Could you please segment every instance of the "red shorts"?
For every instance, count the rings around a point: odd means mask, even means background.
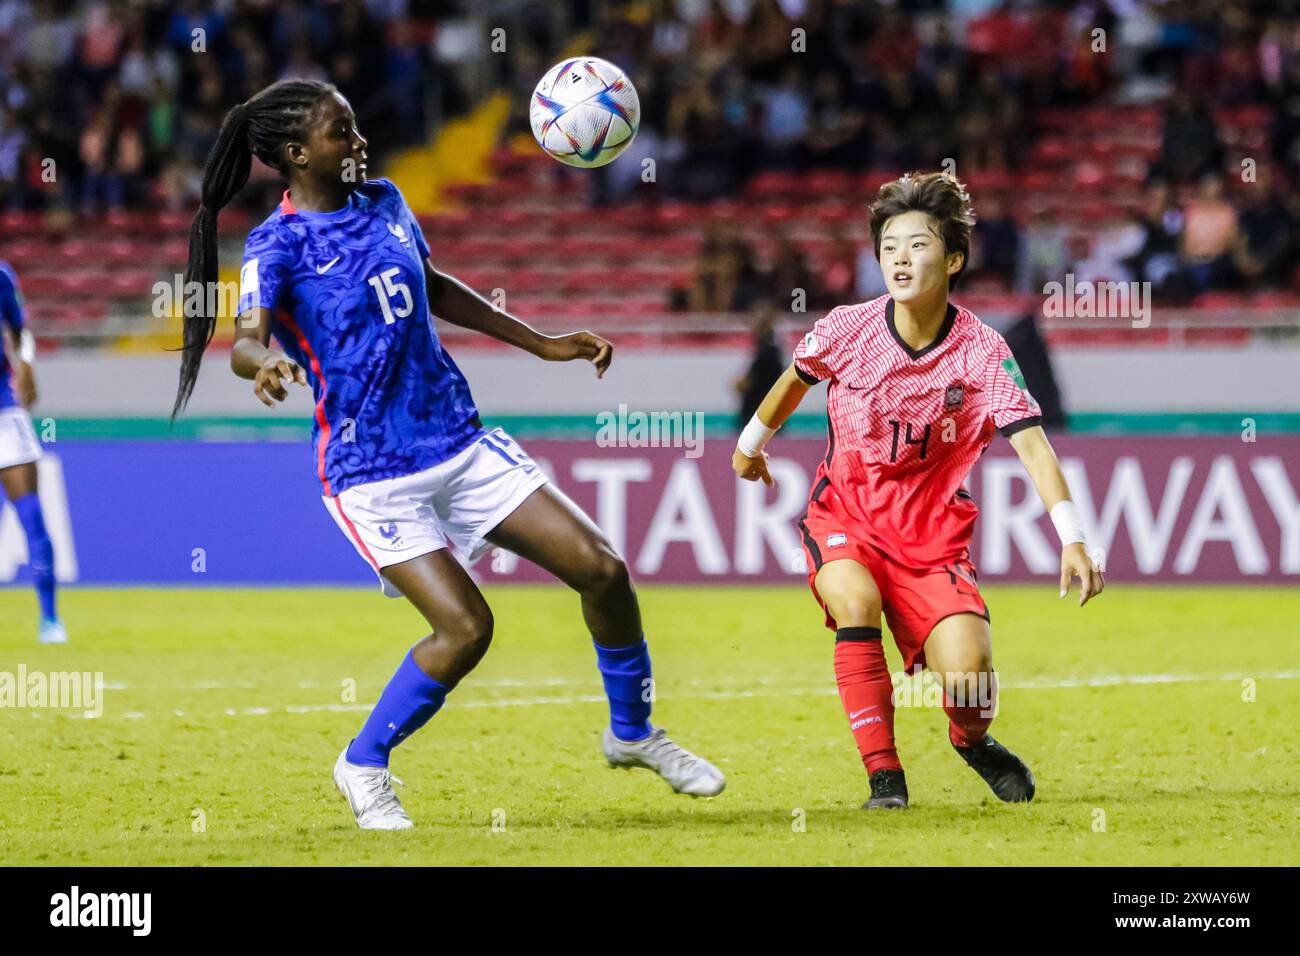
[[[866,538],[853,518],[845,513],[837,495],[824,490],[821,501],[814,499],[799,527],[809,572],[808,581],[814,595],[825,612],[825,625],[834,631],[838,627],[816,588],[815,580],[818,570],[828,562],[843,559],[854,560],[866,567],[880,592],[885,619],[902,656],[905,671],[925,666],[924,644],[936,624],[945,617],[960,613],[975,613],[989,620],[989,611],[979,592],[976,569],[968,559],[961,559],[930,568],[918,570],[899,563]]]

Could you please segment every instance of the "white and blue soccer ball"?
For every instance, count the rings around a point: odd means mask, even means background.
[[[611,162],[631,143],[639,128],[640,108],[637,92],[625,73],[611,62],[594,57],[577,57],[562,61],[550,69],[536,86],[530,105],[530,121],[535,138],[544,151],[562,163],[581,168],[595,168]]]

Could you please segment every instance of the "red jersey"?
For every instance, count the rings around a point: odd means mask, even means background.
[[[798,375],[808,384],[828,380],[828,451],[814,482],[812,498],[833,490],[862,536],[901,564],[922,570],[966,558],[978,509],[963,482],[998,430],[1007,436],[1041,423],[1041,414],[1003,337],[963,308],[950,304],[935,341],[919,351],[908,346],[895,328],[893,298],[887,295],[861,304],[837,307],[819,321],[796,348],[794,362]]]

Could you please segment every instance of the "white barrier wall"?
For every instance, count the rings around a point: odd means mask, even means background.
[[[613,410],[622,402],[633,408],[700,411],[709,414],[732,414],[737,404],[733,383],[747,367],[749,356],[722,350],[674,348],[618,351],[609,373],[600,381],[586,363],[555,364],[506,350],[463,348],[452,353],[469,380],[479,407],[486,414],[575,414]],[[1281,345],[1238,349],[1090,349],[1055,354],[1053,359],[1068,411],[1074,412],[1300,412],[1300,347]],[[173,352],[156,356],[122,355],[105,352],[71,352],[44,357],[38,363],[39,414],[72,417],[169,415],[176,386],[179,357]],[[287,405],[270,413],[251,395],[251,384],[230,374],[226,353],[214,352],[206,361],[189,410],[193,415],[240,415],[275,414],[303,417],[311,412],[309,393],[296,387]],[[825,389],[812,389],[801,411],[815,411],[824,407]]]

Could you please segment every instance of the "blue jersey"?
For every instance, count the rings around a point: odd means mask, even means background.
[[[418,224],[397,187],[385,178],[359,184],[341,210],[325,213],[295,210],[287,190],[278,209],[248,235],[240,278],[240,313],[259,306],[273,311],[272,333],[284,351],[305,369],[315,397],[313,443],[317,472],[326,496],[333,496],[353,485],[412,474],[452,458],[484,433],[467,382],[439,341],[428,305],[424,262],[430,251]]]
[[[24,326],[23,301],[16,274],[7,262],[0,261],[0,333],[11,343],[14,336],[11,332],[19,332]],[[12,388],[12,371],[3,347],[0,347],[0,409],[14,406],[18,404]]]

